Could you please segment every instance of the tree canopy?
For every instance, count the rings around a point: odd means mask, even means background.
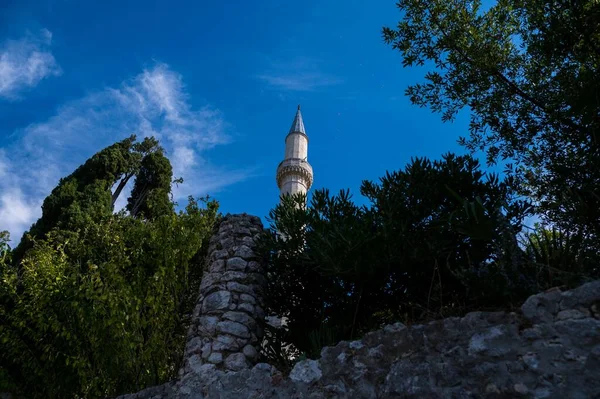
[[[383,28],[383,39],[401,54],[404,67],[423,67],[426,71],[423,82],[410,85],[405,92],[412,102],[441,114],[444,121],[452,120],[463,108],[470,114],[470,136],[460,141],[472,151],[486,150],[489,163],[505,161],[507,172],[520,193],[531,198],[546,221],[589,238],[589,242],[597,242],[600,234],[600,96],[600,3],[595,0],[497,0],[487,11],[480,0],[399,0],[397,5],[403,16],[396,28]]]
[[[446,154],[439,162],[417,157],[403,170],[387,174],[377,182],[364,181],[360,191],[370,202],[365,206],[356,206],[347,190],[331,196],[327,190],[315,191],[307,206],[303,206],[304,198],[287,196],[270,213],[271,235],[265,239],[264,246],[270,255],[269,278],[272,311],[288,318],[289,335],[285,338],[302,351],[309,352],[320,349],[315,340],[327,345],[320,337],[328,327],[331,340],[351,339],[386,322],[401,319],[418,320],[431,315],[459,313],[476,306],[503,306],[522,296],[507,286],[513,282],[508,258],[519,251],[516,237],[529,204],[517,199],[505,182],[496,175],[481,171],[479,163],[471,157]],[[523,291],[531,292],[532,287],[524,286]]]
[[[156,140],[148,138],[137,144],[133,136],[100,151],[60,182],[44,202],[42,217],[32,226],[25,244],[10,252],[7,233],[0,233],[0,392],[9,391],[29,397],[50,398],[107,397],[137,390],[172,379],[180,366],[186,332],[186,321],[193,307],[202,272],[200,261],[217,217],[217,202],[190,198],[185,209],[176,213],[170,197],[172,167]],[[136,177],[126,210],[113,214],[114,203],[129,180]]]
[[[168,160],[164,157],[162,149],[153,137],[145,138],[142,142],[136,143],[136,136],[133,135],[96,153],[67,177],[63,178],[44,201],[42,207],[42,215],[23,236],[22,240],[14,252],[14,262],[19,263],[27,249],[31,247],[30,238],[42,238],[53,229],[57,228],[69,231],[88,222],[93,222],[113,213],[115,202],[130,179],[136,175],[136,184],[128,202],[136,206],[130,210],[147,212],[151,208],[157,208],[157,214],[167,211],[170,206],[169,194],[172,177],[172,169]],[[114,194],[111,190],[115,187]]]
[[[501,162],[505,167],[503,178],[484,173],[473,157],[448,154],[439,161],[415,158],[404,170],[386,174],[379,183],[363,182],[361,192],[370,202],[362,208],[353,203],[348,191],[332,196],[326,191],[316,191],[305,208],[303,198],[286,198],[271,213],[271,236],[264,242],[270,257],[272,311],[287,317],[289,329],[281,339],[308,354],[316,355],[321,346],[339,339],[352,339],[359,333],[393,320],[415,321],[478,309],[507,309],[532,294],[556,285],[571,285],[599,276],[600,228],[600,2],[593,0],[499,0],[488,6],[477,0],[399,0],[400,20],[395,28],[383,27],[383,40],[401,54],[403,66],[423,71],[423,80],[409,85],[405,92],[411,102],[440,114],[443,121],[452,121],[460,111],[470,114],[469,131],[458,141],[473,154],[484,151],[489,166]],[[534,213],[543,223],[531,231],[523,231],[523,217]]]

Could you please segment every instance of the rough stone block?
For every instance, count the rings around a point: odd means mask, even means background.
[[[229,334],[241,338],[250,338],[250,333],[248,327],[242,324],[232,321],[223,321],[218,323],[217,327],[217,331],[220,333]]]
[[[217,364],[222,363],[223,359],[222,353],[216,352],[212,352],[208,358],[208,362],[212,363],[213,364]]]
[[[253,345],[246,345],[243,349],[243,353],[248,359],[252,361],[256,359],[258,355],[258,353]]]
[[[561,298],[561,294],[560,290],[547,291],[547,292],[529,297],[521,308],[523,315],[533,323],[549,322],[553,320],[554,316],[559,311],[559,302]]]
[[[226,266],[228,271],[243,271],[245,270],[248,263],[248,262],[240,257],[236,256],[227,260],[227,266]]]
[[[289,378],[293,381],[302,382],[308,384],[312,383],[319,380],[322,376],[322,373],[319,362],[315,360],[305,360],[297,363],[294,367],[290,373]]]
[[[225,271],[225,260],[221,259],[214,261],[209,265],[209,266],[208,270],[212,273],[220,273],[224,271]],[[204,280],[204,275],[203,278]]]
[[[207,359],[210,355],[212,351],[212,345],[210,342],[203,344],[201,351],[201,355],[203,359]]]
[[[256,302],[256,300],[254,296],[247,294],[241,294],[239,298],[240,298],[240,301],[249,303],[251,304],[255,304]]]
[[[588,307],[596,302],[600,302],[600,280],[596,280],[582,285],[572,290],[562,293],[560,304],[560,308],[561,310],[579,307]]]
[[[243,258],[246,260],[248,260],[256,258],[255,252],[249,247],[245,245],[241,245],[233,248],[234,254],[234,256]]]
[[[592,318],[585,318],[583,319],[572,319],[559,321],[554,324],[556,331],[563,336],[569,337],[571,341],[576,341],[581,345],[588,345],[594,343],[600,346],[600,320]]]
[[[394,324],[388,325],[384,327],[384,331],[387,333],[397,333],[406,330],[406,326],[402,323],[399,322]]]
[[[215,333],[217,324],[219,320],[219,318],[214,316],[202,316],[199,320],[198,325],[200,329],[203,333],[211,335]]]
[[[222,317],[224,319],[234,321],[245,325],[251,328],[255,325],[255,320],[246,313],[242,312],[230,311],[225,313]]]
[[[586,310],[568,309],[569,310],[564,310],[559,312],[556,317],[557,321],[561,320],[574,319],[580,319],[585,318],[590,316],[590,312]]]
[[[254,248],[256,246],[256,242],[255,241],[252,237],[246,236],[242,238],[242,243],[250,248]]]
[[[234,234],[238,235],[239,236],[249,236],[252,234],[249,228],[245,227],[237,226],[233,229]]]
[[[200,353],[202,346],[202,342],[200,338],[198,337],[193,337],[192,339],[187,342],[185,350],[186,356],[188,356],[194,354]]]
[[[243,293],[251,295],[256,295],[255,291],[254,290],[251,286],[239,283],[240,282],[231,282],[227,283],[227,289],[234,292]]]
[[[472,336],[469,342],[468,351],[469,355],[484,354],[488,354],[492,356],[498,356],[508,352],[511,348],[507,345],[501,345],[502,338],[506,338],[510,335],[506,326],[494,326],[489,329],[481,333],[477,333]]]
[[[242,303],[237,306],[237,310],[245,311],[246,312],[252,315],[254,315],[254,306],[248,303]]]
[[[218,291],[210,294],[204,299],[203,308],[203,312],[205,313],[217,310],[228,309],[230,302],[231,296],[231,292],[222,290],[224,291]]]
[[[226,238],[220,240],[220,243],[223,249],[228,249],[234,246],[235,242],[233,238],[233,237],[226,236]]]
[[[217,285],[220,281],[220,273],[216,273],[210,272],[209,273],[205,273],[202,277],[202,282],[201,280],[200,288],[201,292],[207,292],[211,286],[213,286]],[[219,262],[223,262],[225,261],[221,261]]]
[[[235,353],[228,356],[225,360],[224,366],[225,364],[226,369],[234,371],[238,371],[249,367],[249,363],[243,353]]]
[[[195,354],[194,354],[187,359],[187,365],[191,371],[196,372],[202,364],[202,362],[199,356]]]
[[[228,256],[229,255],[228,250],[224,249],[220,250],[219,250],[212,252],[211,257],[212,260],[226,259]]]
[[[237,280],[238,281],[242,281],[246,279],[247,278],[247,274],[243,272],[235,271],[228,271],[224,273],[223,273],[220,280],[224,281],[229,282]]]
[[[216,341],[212,344],[215,351],[227,351],[231,352],[239,350],[241,347],[240,343],[233,337],[229,335],[219,335]]]

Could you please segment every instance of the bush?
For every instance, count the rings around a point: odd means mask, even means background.
[[[555,250],[547,266],[565,271],[552,279],[540,278],[540,266],[532,256],[545,241],[534,241],[533,235],[525,236],[538,244],[526,246],[519,242],[523,218],[531,212],[530,204],[516,197],[508,184],[496,175],[482,172],[478,162],[471,157],[446,154],[441,161],[414,159],[404,170],[387,174],[377,183],[364,181],[360,191],[370,202],[365,206],[356,206],[347,190],[331,196],[327,190],[315,191],[308,205],[304,196],[285,197],[270,213],[270,233],[261,244],[268,258],[270,312],[287,318],[287,329],[276,346],[281,347],[290,344],[308,356],[317,356],[322,346],[348,339],[355,339],[365,332],[394,321],[414,322],[460,314],[477,309],[507,309],[520,304],[526,297],[551,284],[575,284],[590,275],[590,269],[580,267],[589,253],[571,253],[567,263]]]
[[[0,357],[3,374],[28,397],[62,398],[75,397],[104,397],[137,390],[167,381],[175,376],[180,364],[186,332],[181,319],[192,310],[188,291],[196,292],[202,275],[190,268],[200,269],[201,265],[193,263],[212,231],[217,209],[216,202],[207,202],[204,208],[192,198],[185,212],[161,216],[151,221],[138,220],[120,213],[76,231],[53,230],[45,240],[37,240],[22,262],[20,276],[14,267],[3,265],[0,295],[2,300],[0,310]]]

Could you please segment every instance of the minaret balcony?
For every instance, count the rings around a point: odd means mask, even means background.
[[[302,176],[306,180],[308,189],[312,185],[313,177],[313,171],[312,167],[305,159],[295,158],[289,158],[284,160],[278,165],[277,172],[277,182],[280,186],[281,181],[284,177],[293,174]]]

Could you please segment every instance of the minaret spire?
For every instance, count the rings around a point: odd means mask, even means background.
[[[308,140],[300,108],[299,104],[290,130],[284,141],[286,142],[284,160],[278,165],[276,178],[281,196],[290,194],[291,195],[302,192],[306,194],[312,185],[313,179],[313,171],[311,166],[307,160]]]
[[[306,133],[302,116],[300,109],[300,105],[298,105],[297,111],[294,120],[290,129],[289,134],[291,134],[297,132],[306,135]]]

